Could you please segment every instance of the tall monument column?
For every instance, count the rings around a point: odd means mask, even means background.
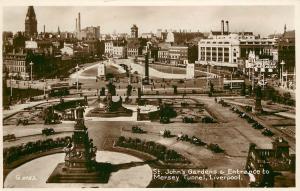
[[[258,86],[255,88],[255,95],[256,93],[255,100],[255,107],[254,105],[253,113],[262,113],[263,109],[261,103],[262,95],[261,88],[262,87]]]
[[[148,51],[145,55],[145,75],[144,82],[142,83],[146,84],[149,84],[149,55]]]

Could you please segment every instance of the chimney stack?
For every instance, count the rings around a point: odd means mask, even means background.
[[[78,14],[78,29],[80,33],[81,30],[81,24],[80,11]]]
[[[229,36],[229,21],[226,21],[227,33]]]
[[[221,23],[221,34],[224,35],[224,20],[222,20]]]
[[[44,24],[43,29],[44,35],[45,33],[45,26]]]

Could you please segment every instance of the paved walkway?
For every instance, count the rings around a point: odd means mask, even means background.
[[[84,188],[92,187],[107,188],[145,188],[149,184],[152,179],[152,171],[149,165],[145,164],[141,159],[126,154],[106,151],[98,151],[96,159],[99,162],[108,162],[112,164],[120,167],[120,170],[112,173],[108,183],[107,184],[77,183],[46,183],[47,179],[54,169],[58,163],[63,162],[65,154],[63,153],[51,155],[39,158],[24,164],[10,172],[7,177],[4,183],[4,188],[59,188]]]
[[[145,72],[144,66],[138,64],[132,63],[132,61],[128,59],[127,60],[123,59],[116,59],[114,62],[104,61],[105,64],[114,66],[115,67],[119,70],[120,73],[125,73],[126,71],[118,64],[126,64],[131,66],[131,73],[137,72],[140,74],[144,74]],[[150,77],[160,78],[171,79],[187,79],[186,74],[175,74],[162,72],[150,67],[149,68],[149,73]],[[96,76],[86,76],[80,75],[85,71],[99,66],[97,62],[96,64],[83,68],[82,67],[79,71],[72,74],[70,76],[71,79],[76,79],[78,74],[78,78],[81,79],[91,79],[95,80],[96,78]],[[208,78],[214,78],[219,77],[215,74],[201,71],[202,72],[209,75],[208,76]],[[203,77],[200,79],[206,79],[207,77]]]

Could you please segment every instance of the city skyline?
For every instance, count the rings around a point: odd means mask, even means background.
[[[235,32],[250,31],[263,36],[276,33],[282,33],[285,23],[288,30],[295,30],[294,15],[294,6],[199,6],[195,7],[187,6],[182,7],[170,6],[128,6],[122,7],[118,6],[98,7],[56,7],[34,6],[38,23],[38,32],[43,32],[43,26],[46,25],[46,32],[56,32],[59,25],[61,31],[66,31],[73,32],[75,29],[75,20],[79,11],[81,14],[81,29],[90,26],[101,26],[100,33],[103,34],[112,33],[115,31],[118,33],[130,33],[130,27],[135,23],[139,28],[139,34],[149,32],[156,33],[157,29],[169,30],[170,29],[179,31],[180,30],[207,32],[220,30],[221,27],[220,20],[229,20],[230,32]],[[27,6],[15,6],[13,7],[3,7],[3,30],[15,32],[20,31],[24,31],[24,21],[27,10]],[[268,15],[266,22],[261,22],[261,17]]]

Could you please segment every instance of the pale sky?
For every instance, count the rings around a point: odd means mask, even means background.
[[[212,30],[220,30],[221,20],[229,20],[230,31],[251,31],[257,34],[265,35],[283,32],[284,24],[286,24],[288,30],[295,30],[294,21],[295,10],[293,6],[179,6],[125,6],[121,7],[113,6],[96,6],[72,7],[36,6],[34,7],[38,23],[38,32],[42,32],[44,23],[46,26],[46,31],[57,31],[58,25],[61,31],[75,31],[75,20],[79,11],[81,14],[81,28],[88,26],[101,26],[100,33],[112,33],[114,30],[118,33],[125,32],[130,34],[130,27],[135,23],[139,28],[139,33],[151,31],[155,33],[157,29],[170,29],[177,30],[181,29],[204,32],[208,32]],[[27,11],[27,7],[21,6],[3,7],[3,30],[8,31],[24,31],[25,16]]]

